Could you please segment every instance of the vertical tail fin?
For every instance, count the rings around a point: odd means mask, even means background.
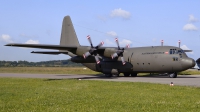
[[[62,29],[60,43],[60,45],[64,45],[75,46],[80,46],[79,42],[76,35],[72,22],[70,18],[70,16],[65,16],[63,20]]]

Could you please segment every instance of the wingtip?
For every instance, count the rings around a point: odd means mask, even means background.
[[[15,43],[11,43],[4,45],[5,46],[13,46],[14,44]]]
[[[3,45],[6,46],[10,46],[10,44],[5,44],[7,45]]]

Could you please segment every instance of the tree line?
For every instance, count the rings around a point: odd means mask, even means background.
[[[4,61],[0,61],[0,67],[79,67],[83,66],[83,65],[79,63],[75,63],[69,60],[55,60],[47,61],[35,62],[21,61],[22,60],[18,61],[6,61],[2,60]]]

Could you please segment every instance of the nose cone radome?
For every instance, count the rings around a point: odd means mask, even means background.
[[[187,59],[183,59],[182,62],[183,68],[189,69],[190,68],[194,67],[196,63],[195,64],[195,60],[190,58],[185,58]]]
[[[192,66],[193,68],[196,64],[196,63],[194,59],[192,59]]]

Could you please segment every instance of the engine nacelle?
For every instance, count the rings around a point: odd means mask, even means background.
[[[91,47],[87,46],[79,46],[78,48],[77,46],[76,55],[81,56],[83,56],[83,54],[89,51]]]
[[[105,48],[104,55],[106,57],[111,57],[112,54],[116,52],[116,49],[114,48]]]
[[[92,56],[90,56],[85,59],[84,60],[83,56],[75,56],[71,58],[71,61],[77,63],[96,63],[95,58]]]
[[[104,69],[101,71],[105,74],[119,74],[118,70],[116,69]]]

